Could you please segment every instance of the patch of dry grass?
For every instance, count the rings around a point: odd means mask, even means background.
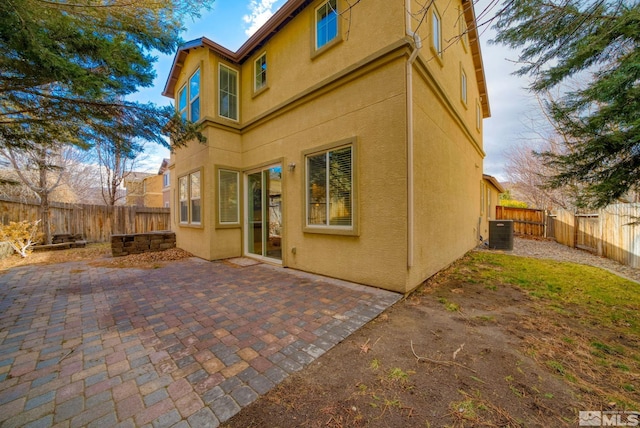
[[[76,261],[89,261],[91,266],[114,268],[135,268],[152,269],[162,267],[166,262],[179,260],[192,257],[192,254],[177,248],[156,252],[132,255],[115,258],[111,257],[110,243],[89,244],[83,248],[34,252],[24,259],[16,253],[0,261],[0,271],[4,271],[15,267],[40,264],[52,264]]]
[[[110,243],[96,243],[94,244],[89,244],[84,248],[79,248],[60,250],[33,252],[23,259],[19,254],[14,254],[6,258],[0,260],[0,271],[20,266],[39,264],[53,264],[73,261],[88,260],[94,260],[107,257],[110,257]]]

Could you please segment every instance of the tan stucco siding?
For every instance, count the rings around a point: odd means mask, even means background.
[[[243,121],[248,122],[275,106],[280,105],[295,97],[312,86],[319,84],[337,72],[361,61],[392,43],[404,37],[404,0],[370,0],[356,4],[352,14],[346,13],[339,20],[341,28],[341,42],[319,54],[314,53],[314,19],[315,9],[323,1],[315,1],[298,15],[281,31],[273,36],[266,45],[249,58],[242,66],[242,85]],[[265,51],[267,55],[267,80],[268,88],[255,96],[253,91],[254,61]],[[346,0],[339,0],[340,9],[344,11],[348,6]]]
[[[404,292],[406,269],[406,148],[405,141],[406,125],[404,111],[405,100],[404,61],[400,55],[377,67],[372,67],[366,75],[358,79],[332,83],[332,91],[310,96],[294,108],[278,115],[241,134],[211,123],[205,129],[206,145],[194,143],[177,151],[178,160],[170,178],[176,190],[178,177],[200,169],[203,175],[203,219],[201,227],[181,226],[174,215],[174,229],[178,231],[178,246],[208,260],[239,256],[243,250],[241,229],[215,229],[216,189],[215,166],[224,166],[245,171],[271,163],[283,163],[284,220],[283,265]],[[308,233],[303,232],[305,203],[304,152],[347,139],[354,139],[357,145],[356,158],[357,205],[360,236],[343,236]],[[288,171],[288,163],[297,164],[293,172]],[[178,205],[175,196],[171,206]]]
[[[465,19],[461,15],[462,5],[460,0],[437,0],[432,4],[441,19],[442,41],[442,51],[441,56],[436,56],[433,49],[432,24],[432,13],[434,9],[430,9],[418,30],[422,43],[420,58],[430,73],[446,93],[451,105],[468,124],[470,130],[474,132],[474,137],[481,141],[481,128],[476,127],[476,108],[480,102],[479,88],[476,78],[475,67],[469,44],[468,39],[461,36],[460,20]],[[462,71],[466,75],[467,95],[466,105],[462,100]],[[420,2],[412,1],[412,13],[421,9]],[[412,30],[415,30],[415,22]]]
[[[210,260],[210,245],[209,241],[211,230],[208,220],[210,213],[207,205],[211,199],[209,192],[211,185],[210,175],[206,168],[208,163],[209,151],[207,145],[195,142],[186,147],[178,148],[176,154],[171,155],[173,161],[177,155],[179,162],[175,162],[175,166],[171,173],[171,187],[173,191],[171,197],[172,230],[176,231],[177,246],[199,257]],[[202,193],[202,221],[200,225],[185,225],[180,223],[179,190],[179,178],[187,175],[195,171],[201,171]]]
[[[403,60],[398,60],[378,68],[356,81],[348,82],[326,94],[315,98],[243,135],[243,163],[247,168],[283,159],[284,221],[283,264],[289,267],[400,291],[404,290],[406,231],[406,162],[404,140],[405,134]],[[352,138],[357,141],[356,154],[357,207],[360,236],[343,236],[308,233],[303,232],[305,204],[304,152]],[[297,165],[293,172],[289,172],[287,166],[290,162]]]
[[[438,95],[439,91],[434,89],[434,82],[423,68],[414,74],[413,84],[414,114],[414,205],[415,220],[414,237],[414,258],[409,280],[408,290],[416,287],[424,280],[463,255],[477,244],[479,221],[479,194],[478,187],[482,177],[483,154],[480,150],[481,138],[473,132],[475,128],[451,105],[456,102]]]
[[[201,171],[202,189],[202,221],[200,226],[194,226],[179,224],[178,211],[177,190],[171,201],[172,211],[177,214],[172,215],[174,230],[178,231],[177,236],[177,245],[199,257],[209,260],[241,256],[241,232],[240,227],[233,229],[215,229],[215,215],[217,191],[217,180],[215,176],[215,166],[219,165],[241,169],[241,136],[236,132],[231,132],[210,126],[204,129],[203,133],[207,139],[207,144],[192,143],[187,147],[177,149],[175,156],[179,159],[171,175],[172,189],[178,189],[178,178],[197,170]]]
[[[242,170],[242,136],[237,132],[216,128],[207,128],[211,148],[207,170],[212,179],[208,193],[212,197],[206,202],[210,212],[207,218],[207,224],[210,228],[209,242],[210,248],[210,259],[214,260],[223,258],[238,257],[242,255],[242,220],[236,228],[216,228],[216,215],[218,192],[218,179],[215,175],[216,173],[215,166]]]

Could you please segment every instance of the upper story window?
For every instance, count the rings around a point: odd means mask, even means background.
[[[465,17],[463,8],[459,6],[458,9],[458,24],[459,36],[462,44],[466,51],[468,45],[468,29]]]
[[[467,92],[468,92],[467,85],[467,76],[465,71],[461,67],[461,99],[464,104],[467,105],[467,101],[468,97]]]
[[[477,130],[481,130],[482,124],[482,109],[480,103],[481,102],[476,102],[476,126]]]
[[[254,92],[266,87],[267,82],[267,66],[266,53],[264,53],[255,61],[254,66]]]
[[[431,22],[432,36],[432,48],[437,57],[442,58],[442,28],[440,15],[438,13],[435,9],[432,12]]]
[[[190,114],[190,118],[192,122],[197,122],[200,118],[200,70],[198,69],[192,76],[189,80],[189,98]]]
[[[196,123],[200,118],[200,71],[198,68],[193,75],[189,78],[189,82],[179,90],[178,97],[178,108],[180,115],[183,120],[189,120]]]
[[[170,171],[169,173],[168,171],[163,174],[163,188],[166,188],[170,186]]]
[[[316,38],[315,48],[319,49],[336,38],[338,34],[338,25],[337,0],[329,0],[316,9],[315,20],[315,26]]]
[[[178,108],[180,115],[183,120],[187,120],[188,116],[187,99],[187,88],[185,85],[184,87],[180,89],[178,97]]]
[[[239,108],[238,77],[238,72],[220,63],[219,68],[219,115],[225,118],[237,121],[239,116]]]

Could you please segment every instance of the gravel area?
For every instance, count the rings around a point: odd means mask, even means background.
[[[588,265],[605,269],[618,275],[634,281],[640,283],[640,269],[629,267],[612,260],[598,256],[583,250],[571,248],[551,240],[523,239],[525,238],[514,237],[514,246],[513,251],[507,251],[506,253],[520,256],[554,260]]]

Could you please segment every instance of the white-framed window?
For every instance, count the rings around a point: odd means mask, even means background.
[[[188,186],[188,176],[183,176],[185,177],[180,177],[178,181],[179,185],[179,219],[180,223],[189,224],[189,210],[188,201],[189,197]]]
[[[183,120],[187,120],[188,118],[187,92],[187,87],[186,85],[180,89],[178,95],[178,108],[180,115]]]
[[[180,115],[183,120],[189,120],[196,123],[200,118],[200,69],[198,68],[189,79],[187,84],[180,89],[178,93],[178,110]]]
[[[442,28],[441,19],[439,14],[435,8],[431,11],[431,42],[432,48],[437,57],[442,58]]]
[[[201,224],[201,190],[200,171],[190,174],[190,223],[195,224]]]
[[[223,226],[226,225],[240,225],[240,172],[221,168],[218,171],[218,223]]]
[[[320,5],[315,11],[315,46],[316,50],[321,48],[336,38],[338,34],[338,23],[337,0],[329,0]]]
[[[263,88],[267,85],[267,60],[266,53],[264,53],[254,61],[254,91],[257,91]]]
[[[200,118],[200,70],[198,69],[191,77],[189,80],[189,100],[190,120],[193,122],[197,122]]]
[[[163,173],[163,188],[168,188],[170,185],[170,173],[171,172],[167,171]]]
[[[201,171],[196,171],[178,178],[178,191],[179,213],[179,220],[181,224],[192,224],[197,225],[201,224],[201,218],[202,214],[201,205]]]
[[[350,230],[354,228],[354,148],[353,144],[349,144],[313,153],[306,154],[306,225],[308,229],[324,228],[329,229],[345,229]]]
[[[468,45],[468,29],[463,7],[459,6],[458,9],[458,27],[460,40],[465,50],[467,49]]]
[[[223,64],[219,64],[219,115],[225,118],[237,121],[239,116],[239,110],[238,71],[235,70]]]
[[[461,99],[464,105],[467,105],[468,96],[467,94],[468,92],[467,77],[465,70],[461,67],[460,71],[461,81]]]
[[[483,120],[482,113],[482,109],[481,105],[479,101],[477,101],[476,104],[476,124],[477,130],[481,130],[482,124],[482,118]]]

